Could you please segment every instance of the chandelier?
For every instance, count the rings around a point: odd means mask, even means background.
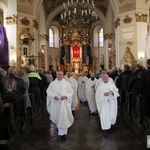
[[[97,21],[97,13],[95,12],[95,8],[94,1],[86,0],[68,0],[68,1],[63,3],[64,10],[63,11],[61,14],[61,20],[63,25],[62,26],[61,43],[62,44],[64,45],[69,43],[71,40],[72,35],[76,34],[77,36],[78,34],[78,40],[80,35],[80,39],[82,42],[82,44],[91,44],[91,34],[90,32],[91,24]]]

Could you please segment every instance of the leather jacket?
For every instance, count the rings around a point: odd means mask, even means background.
[[[4,103],[9,102],[10,102],[15,99],[23,99],[23,95],[26,91],[26,89],[25,84],[23,80],[17,77],[13,74],[11,74],[7,76],[2,78],[0,82],[0,88],[2,99]]]

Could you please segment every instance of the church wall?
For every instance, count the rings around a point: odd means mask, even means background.
[[[18,40],[17,38],[18,44],[17,42],[18,46],[18,56],[19,60],[18,62],[18,66],[21,66],[22,62],[23,64],[22,60],[22,56],[25,55],[30,56],[31,55],[35,55],[34,52],[34,48],[33,44],[35,41],[34,33],[33,30],[34,32],[33,23],[33,16],[29,16],[25,14],[19,14],[18,17],[18,32],[17,30],[18,36]],[[26,35],[27,34],[28,41],[27,45],[26,43],[23,43],[22,36],[26,37]],[[24,48],[27,48],[27,53],[25,54],[24,52]],[[26,31],[27,33],[25,33]]]
[[[42,53],[40,53],[44,45],[44,49],[47,49],[47,38],[45,28],[45,16],[42,5],[40,0],[19,0],[18,5],[18,56],[19,60],[18,62],[18,66],[21,66],[22,63],[24,63],[22,58],[26,58],[30,59],[31,60],[27,62],[30,63],[34,63],[37,69],[42,67],[43,68],[47,67],[45,62],[48,60],[44,57],[44,65],[42,61],[40,63],[39,60],[41,60],[40,56],[38,56]],[[27,31],[29,37],[28,42],[28,44],[24,43],[23,44],[23,40],[20,39],[20,35],[25,31]],[[27,56],[25,56],[22,57],[22,55],[24,55],[24,48],[27,48]],[[43,55],[47,55],[45,50],[45,54]],[[36,11],[36,12],[33,11],[37,10]]]
[[[50,62],[49,57],[49,55],[52,59],[52,64],[54,68],[54,70],[58,69],[56,67],[56,59],[59,55],[60,58],[60,48],[52,48],[48,47],[47,54],[48,60],[48,64],[49,64],[49,60]],[[49,67],[46,69],[49,70]],[[48,66],[49,66],[49,65],[48,65]]]
[[[126,48],[129,47],[136,60],[137,60],[137,47],[136,42],[137,44],[136,38],[137,34],[136,33],[136,27],[135,16],[131,14],[131,15],[126,16],[122,16],[121,19],[121,25],[119,30],[120,36],[119,43],[120,59],[120,67],[123,68],[125,62],[122,62],[125,56]],[[131,22],[126,23],[126,19],[129,20],[131,19]],[[130,59],[129,56],[127,56],[129,60]]]
[[[119,67],[123,68],[124,64],[134,64],[128,62],[131,61],[131,56],[129,56],[125,55],[127,49],[129,48],[131,53],[131,55],[133,55],[132,59],[134,59],[134,63],[138,63],[142,61],[142,65],[146,66],[145,65],[145,61],[146,44],[147,28],[147,19],[148,9],[146,9],[145,5],[145,1],[136,0],[135,2],[131,1],[136,4],[134,10],[130,11],[126,8],[125,10],[129,12],[123,13],[120,10],[120,14],[118,16],[117,27],[116,34],[120,33],[118,41],[117,54],[119,54],[119,62],[117,62],[118,67]],[[120,9],[124,6],[126,5],[127,6],[128,1],[123,1],[119,8]],[[142,58],[143,60],[140,59]]]

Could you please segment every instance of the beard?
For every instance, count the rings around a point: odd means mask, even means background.
[[[94,81],[95,77],[91,77],[91,80]]]

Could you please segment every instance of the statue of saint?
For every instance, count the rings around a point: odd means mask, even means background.
[[[58,56],[57,55],[55,59],[56,61],[56,66],[60,66],[60,57]]]
[[[86,65],[89,66],[89,56],[86,55]]]
[[[66,64],[67,66],[66,56],[65,54],[63,58],[62,58],[65,66]]]

